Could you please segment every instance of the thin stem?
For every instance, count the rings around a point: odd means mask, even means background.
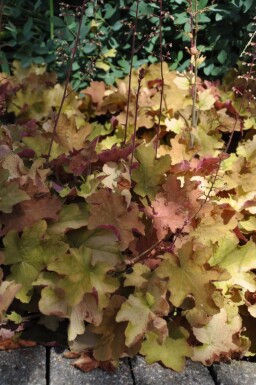
[[[134,127],[132,142],[132,148],[130,166],[130,175],[131,173],[134,155],[136,144],[136,139],[137,123],[138,111],[138,107],[139,95],[141,87],[141,83],[144,77],[145,73],[145,72],[144,68],[141,68],[139,72],[138,84],[136,96],[135,108]]]
[[[139,262],[145,259],[146,256],[147,258],[148,253],[152,251],[156,247],[166,239],[164,239],[156,242],[147,249],[140,254],[136,257],[129,261],[127,261],[126,265],[129,266],[133,266],[134,264]]]
[[[139,1],[141,0],[137,0],[136,6],[135,21],[133,27],[132,43],[131,52],[130,68],[129,75],[128,94],[127,106],[126,115],[125,125],[124,138],[124,145],[126,142],[127,138],[128,124],[129,114],[129,110],[131,95],[131,84],[132,76],[133,62],[135,50],[135,46],[137,31],[137,24],[139,8]]]
[[[140,51],[144,46],[152,37],[151,33],[150,35],[149,33],[139,45],[137,45],[136,50],[135,48],[134,53],[136,53]],[[156,35],[160,27],[160,25],[159,25],[154,28],[156,28],[154,32],[154,36]]]
[[[158,119],[158,123],[156,131],[156,135],[155,152],[155,157],[157,157],[157,151],[159,143],[160,128],[161,122],[162,108],[163,102],[164,88],[164,84],[163,65],[163,54],[162,35],[162,28],[163,8],[163,4],[162,0],[159,0],[160,8],[159,25],[159,29],[160,57],[160,69],[161,81],[162,87],[161,85],[160,99],[159,114]]]
[[[197,128],[197,119],[198,117],[196,105],[197,93],[197,82],[198,72],[196,67],[195,66],[194,73],[194,82],[192,86],[192,115],[191,122],[192,128]]]
[[[85,12],[86,0],[83,0],[83,3],[81,9],[81,16],[79,21],[77,35],[75,41],[74,46],[72,50],[72,54],[68,70],[63,93],[60,105],[54,124],[52,135],[48,152],[46,159],[47,159],[46,165],[48,166],[49,161],[52,148],[55,134],[56,134],[57,127],[61,112],[65,101],[67,90],[71,75],[72,70],[72,66],[75,58],[78,46],[81,28],[84,12]]]
[[[250,46],[253,41],[253,40],[256,35],[256,31],[254,32],[253,33],[250,39],[246,45],[240,56],[241,57],[246,54],[246,51],[249,46]]]

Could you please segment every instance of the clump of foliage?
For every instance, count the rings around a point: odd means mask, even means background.
[[[256,135],[256,105],[252,86],[251,96],[242,103],[240,94],[245,92],[244,78],[237,80],[233,91],[229,76],[222,87],[217,83],[206,81],[198,83],[195,100],[190,93],[195,80],[193,72],[177,73],[169,71],[167,63],[155,64],[132,71],[130,79],[117,80],[115,86],[106,85],[103,81],[94,81],[78,95],[69,86],[61,112],[60,107],[64,89],[56,80],[56,75],[36,66],[25,70],[15,61],[13,77],[1,74],[1,108],[7,119],[0,132],[0,211],[1,234],[2,240],[0,297],[1,338],[14,334],[25,339],[38,332],[45,343],[52,330],[51,340],[67,345],[80,356],[75,365],[86,370],[99,366],[110,369],[115,366],[120,357],[142,354],[148,363],[159,361],[176,371],[182,371],[186,358],[209,365],[222,359],[255,355],[256,263],[255,215],[256,211]],[[238,139],[231,154],[228,140],[230,133]],[[197,125],[190,125],[193,104],[197,112]],[[130,89],[130,102],[126,126],[128,89]],[[155,134],[159,127],[160,115],[160,129],[157,144]],[[164,85],[159,76],[161,68],[163,72]],[[163,108],[158,109],[163,94]],[[42,337],[44,330],[48,330],[47,337]],[[60,114],[55,128],[58,110]]]

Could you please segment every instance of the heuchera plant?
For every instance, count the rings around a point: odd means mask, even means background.
[[[237,80],[232,91],[233,82],[225,81],[222,87],[209,81],[195,81],[196,60],[200,60],[200,53],[193,51],[191,55],[192,70],[182,74],[170,72],[165,62],[131,71],[131,76],[117,81],[115,86],[108,86],[103,82],[93,82],[78,95],[70,87],[56,83],[55,75],[35,66],[25,70],[15,61],[13,78],[1,74],[1,108],[8,120],[1,126],[0,147],[0,217],[2,242],[0,299],[1,343],[8,347],[6,336],[16,340],[16,346],[23,344],[22,339],[33,339],[64,344],[80,356],[75,365],[87,371],[98,366],[113,369],[121,357],[142,354],[148,363],[159,361],[173,370],[182,371],[186,358],[209,365],[221,359],[255,355],[256,279],[255,215],[256,211],[256,135],[256,105],[254,97],[255,88],[250,87],[250,96],[241,103],[241,98],[253,76]],[[229,133],[233,138],[231,151]],[[128,92],[129,96],[129,110],[127,114]]]
[[[1,182],[0,219],[2,230],[1,337],[16,323],[18,332],[34,325],[41,325],[55,332],[54,340],[58,341],[58,331],[66,327],[69,346],[76,352],[90,351],[96,361],[115,361],[124,355],[133,356],[140,352],[149,363],[161,360],[166,366],[178,371],[183,369],[186,356],[208,365],[219,359],[255,353],[253,327],[255,312],[255,224],[256,190],[255,135],[255,102],[251,101],[249,111],[246,106],[238,113],[239,96],[230,91],[224,91],[211,82],[203,82],[198,91],[199,121],[196,129],[189,125],[192,101],[187,75],[171,73],[164,62],[164,106],[161,116],[161,143],[155,158],[154,134],[158,119],[159,94],[158,81],[159,64],[146,67],[138,101],[136,149],[131,166],[131,141],[123,142],[128,79],[120,80],[115,87],[108,87],[102,82],[94,82],[82,92],[83,99],[71,91],[65,101],[56,130],[49,161],[47,154],[52,134],[55,112],[59,107],[64,86],[55,83],[55,76],[35,67],[25,72],[15,63],[14,77],[1,79],[8,113],[15,114],[15,122],[1,126]],[[244,136],[232,154],[223,154],[227,134],[233,129],[235,121],[237,133],[243,128]],[[128,139],[131,135],[136,95],[132,92]],[[208,190],[218,167],[218,177],[206,201]],[[136,82],[137,75],[134,70],[131,82]],[[223,159],[219,168],[220,153]]]

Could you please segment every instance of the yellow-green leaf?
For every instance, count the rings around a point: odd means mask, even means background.
[[[148,364],[151,364],[160,361],[166,366],[178,372],[180,372],[184,369],[186,361],[185,358],[187,357],[191,357],[193,353],[193,349],[187,342],[186,338],[182,337],[176,339],[168,337],[165,340],[161,345],[158,341],[158,336],[154,333],[151,332],[146,334],[146,340],[142,344],[140,351],[141,354],[145,356],[145,359]]]

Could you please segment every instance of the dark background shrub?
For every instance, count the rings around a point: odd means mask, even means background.
[[[54,16],[51,18],[50,1],[38,0],[6,0],[2,3],[1,56],[2,70],[8,73],[12,60],[20,60],[23,67],[27,67],[33,63],[38,64],[47,64],[50,70],[56,70],[61,80],[65,78],[68,62],[74,42],[78,25],[78,15],[75,6],[81,5],[81,1],[68,0],[71,7],[62,10],[58,1],[54,1]],[[81,32],[79,48],[73,67],[72,81],[74,86],[80,88],[84,87],[88,81],[88,73],[93,78],[102,79],[111,85],[116,78],[124,77],[129,71],[131,48],[131,27],[128,23],[133,23],[136,3],[134,0],[88,1]],[[221,1],[199,0],[199,9],[204,10],[199,16],[200,29],[198,33],[199,48],[207,58],[201,70],[201,76],[220,78],[231,68],[235,66],[252,30],[252,20],[255,15],[255,7],[254,0],[225,0]],[[169,62],[172,69],[181,71],[187,68],[189,61],[189,56],[184,48],[189,45],[189,38],[188,34],[190,27],[186,0],[163,0],[164,10],[169,12],[175,21],[166,16],[163,21],[163,44],[166,52],[170,52]],[[159,21],[159,6],[157,1],[146,1],[140,0],[139,7],[138,32],[136,45],[137,49],[134,56],[133,64],[135,68],[144,63],[152,63],[158,61],[159,39],[157,32]]]

